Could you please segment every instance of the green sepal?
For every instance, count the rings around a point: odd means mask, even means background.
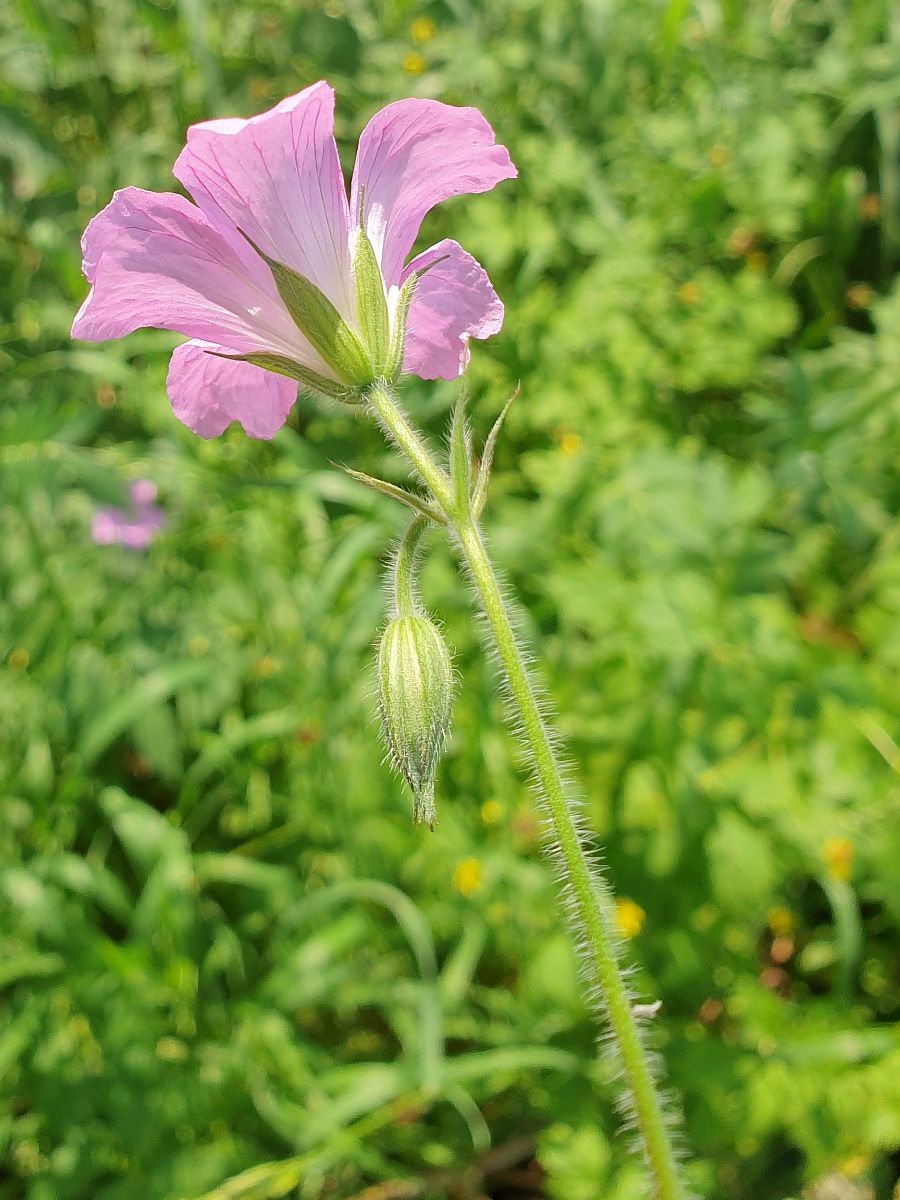
[[[266,255],[247,235],[242,235],[271,270],[279,294],[299,330],[343,382],[359,389],[372,382],[376,374],[365,347],[328,298],[309,280],[291,268]]]
[[[406,325],[409,310],[418,281],[448,256],[444,255],[412,274],[401,287],[398,298],[388,357],[385,367],[384,375],[387,380],[392,381],[399,377],[402,369],[405,345]]]
[[[360,225],[351,232],[350,246],[359,323],[364,342],[367,347],[376,371],[379,375],[386,370],[390,356],[390,331],[389,314],[382,273],[373,246],[365,231]]]
[[[496,419],[486,440],[480,464],[478,469],[472,494],[472,511],[476,520],[480,517],[485,507],[492,468],[495,447],[506,416],[511,406],[519,394],[521,388],[517,385]]]
[[[373,490],[393,499],[398,500],[429,521],[439,525],[446,525],[446,518],[435,508],[429,504],[427,500],[396,485],[370,476],[362,472],[346,467],[342,467],[346,474],[356,481],[361,483]]]
[[[309,391],[346,402],[355,402],[355,392],[346,385],[327,378],[285,356],[271,353],[250,353],[241,355],[229,354],[207,350],[212,356],[234,361],[247,362],[266,370],[295,380]]]
[[[413,295],[418,279],[418,275],[413,273],[402,286],[399,293],[392,332],[388,357],[385,367],[385,379],[394,380],[401,374],[405,347],[406,322]]]

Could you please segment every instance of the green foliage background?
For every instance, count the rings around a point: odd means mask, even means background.
[[[522,1139],[517,1193],[485,1179],[484,1194],[627,1200],[640,1190],[616,1127],[527,794],[449,553],[435,548],[425,577],[428,602],[446,624],[461,677],[435,835],[410,826],[407,799],[382,765],[372,714],[370,660],[382,613],[379,568],[403,515],[334,471],[332,461],[400,477],[372,427],[301,401],[298,427],[262,444],[234,432],[205,444],[174,421],[163,394],[169,335],[147,332],[102,348],[68,343],[68,326],[83,293],[77,238],[117,185],[171,190],[170,167],[190,121],[257,111],[322,76],[334,83],[345,166],[365,119],[386,101],[413,93],[481,107],[520,167],[519,181],[435,211],[422,237],[457,236],[487,267],[508,308],[504,333],[476,351],[470,379],[481,434],[518,379],[523,387],[500,448],[488,523],[496,554],[518,589],[617,889],[647,914],[632,947],[640,994],[664,999],[656,1036],[685,1109],[693,1184],[706,1198],[889,1197],[900,1163],[898,672],[900,668],[900,286],[900,26],[889,0],[515,0],[369,3],[364,0],[0,0],[0,517],[0,1197],[6,1200],[191,1200],[256,1167],[216,1196],[354,1196],[387,1180],[426,1181],[377,1195],[452,1195],[468,1164]],[[139,476],[157,481],[169,526],[146,555],[91,544],[90,515]],[[455,388],[409,385],[406,399],[419,420],[438,434]]]

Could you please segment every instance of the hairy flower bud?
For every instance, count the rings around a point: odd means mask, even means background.
[[[379,701],[382,730],[392,764],[405,779],[413,792],[415,821],[435,825],[433,793],[434,772],[448,731],[452,697],[452,670],[450,654],[439,629],[424,615],[407,615],[394,618],[386,627],[378,649],[377,666]]]

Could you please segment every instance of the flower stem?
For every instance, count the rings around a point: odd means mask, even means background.
[[[435,460],[427,444],[401,412],[388,385],[378,383],[368,392],[369,403],[384,429],[408,459],[447,516],[480,602],[507,683],[511,705],[550,820],[552,853],[558,865],[592,998],[596,997],[605,1019],[627,1096],[628,1113],[639,1138],[653,1186],[653,1200],[684,1200],[685,1194],[672,1147],[664,1111],[618,960],[611,893],[598,864],[589,861],[575,811],[567,793],[553,742],[509,618],[502,591],[470,506],[461,512],[449,478]]]
[[[423,516],[414,516],[397,546],[390,571],[390,588],[392,595],[392,615],[401,617],[413,615],[420,611],[416,582],[416,563],[419,556],[421,539],[429,524]]]

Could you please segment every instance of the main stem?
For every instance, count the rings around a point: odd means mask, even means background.
[[[511,701],[548,810],[553,834],[552,842],[573,907],[574,926],[584,939],[584,958],[591,994],[596,994],[606,1015],[630,1101],[629,1106],[654,1186],[654,1200],[685,1200],[661,1104],[618,962],[611,895],[597,868],[590,867],[574,813],[564,787],[557,758],[504,603],[502,592],[475,519],[470,511],[458,512],[451,483],[422,438],[401,412],[388,385],[377,383],[367,393],[370,404],[386,432],[406,456],[445,513],[455,533],[462,558],[476,588],[508,685]]]

